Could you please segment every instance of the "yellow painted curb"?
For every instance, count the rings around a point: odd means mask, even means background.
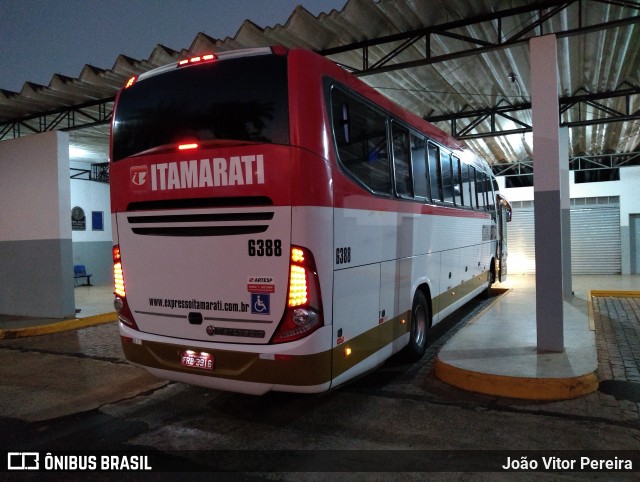
[[[566,378],[539,378],[517,377],[489,374],[465,370],[448,364],[437,358],[435,365],[435,374],[438,379],[451,385],[465,390],[483,394],[503,397],[543,401],[562,400],[576,398],[593,392],[598,389],[598,378],[595,371],[581,376]]]
[[[8,339],[35,336],[54,333],[76,329],[117,321],[118,318],[116,312],[96,315],[80,319],[68,319],[53,323],[44,325],[21,328],[0,330],[0,339]]]
[[[590,290],[589,293],[591,297],[640,297],[640,291],[631,291],[609,290]]]
[[[588,301],[588,306],[589,326],[591,331],[595,331],[595,316],[593,308],[593,297],[620,297],[624,298],[629,297],[640,297],[640,291],[631,291],[609,290],[589,290],[587,295]]]

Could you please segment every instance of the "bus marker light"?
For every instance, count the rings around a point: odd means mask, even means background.
[[[304,262],[305,258],[304,257],[304,251],[298,248],[292,248],[291,251],[291,261],[298,263]]]
[[[130,87],[136,82],[138,77],[136,76],[132,76],[131,79],[130,77],[124,87],[126,89]]]
[[[345,357],[349,357],[352,353],[352,349],[350,347],[346,347],[344,350],[344,355]]]
[[[184,59],[178,62],[179,67],[192,64],[203,62],[213,61],[217,59],[217,57],[213,54],[204,54],[206,55],[199,56],[195,56],[188,59]]]

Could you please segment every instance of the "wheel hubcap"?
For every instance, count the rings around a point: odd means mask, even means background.
[[[425,338],[426,326],[426,314],[424,308],[421,306],[417,306],[414,312],[414,321],[413,330],[414,338],[416,345],[421,346],[424,342]]]

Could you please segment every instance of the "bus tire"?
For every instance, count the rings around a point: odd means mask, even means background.
[[[413,362],[420,360],[423,356],[426,350],[427,344],[427,339],[431,326],[431,316],[429,304],[424,294],[421,290],[417,290],[414,296],[411,315],[410,338],[408,345],[404,348],[404,353],[407,360]]]
[[[483,292],[484,298],[490,298],[492,295],[492,285],[496,282],[497,278],[495,259],[492,258],[490,266],[490,269],[488,273],[488,279],[487,286]]]

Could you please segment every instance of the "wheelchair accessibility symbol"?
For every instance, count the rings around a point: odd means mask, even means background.
[[[253,314],[270,315],[270,295],[262,293],[251,293],[251,313]]]

